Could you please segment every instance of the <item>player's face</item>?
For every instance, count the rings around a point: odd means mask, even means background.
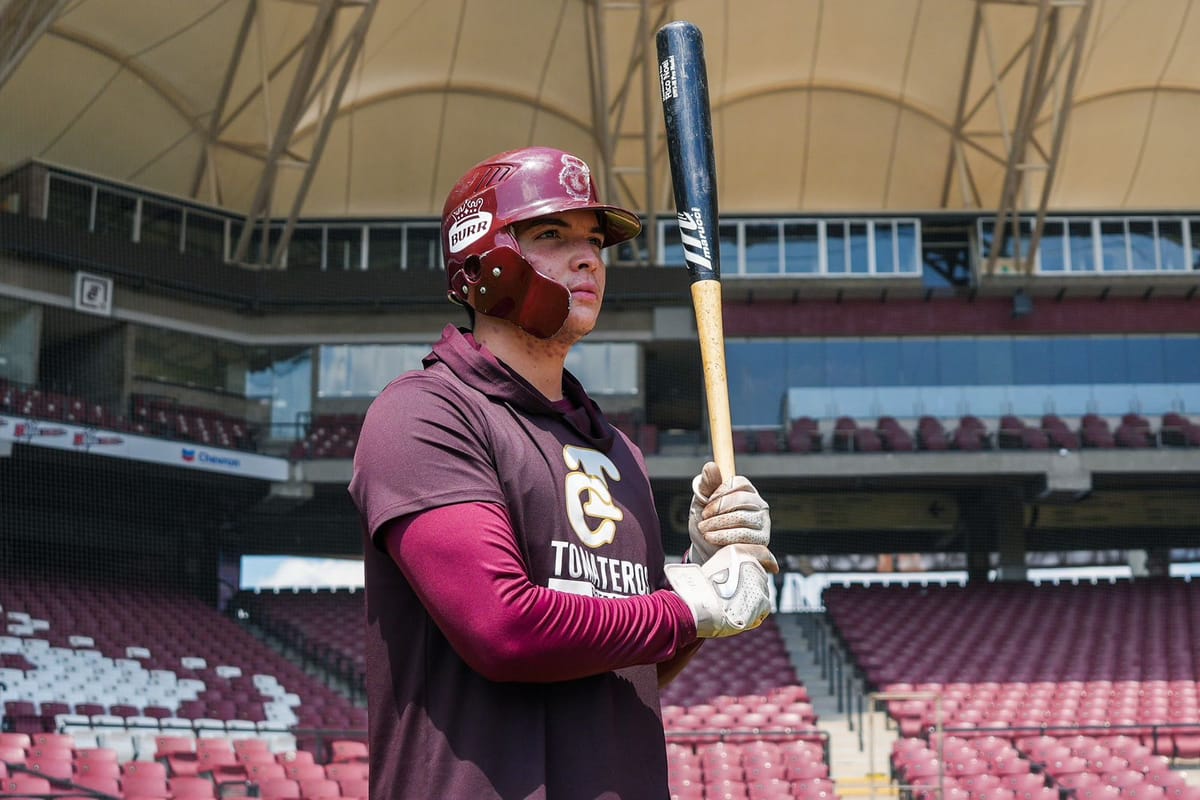
[[[536,270],[567,287],[571,294],[571,309],[568,318],[555,338],[566,336],[576,341],[594,328],[603,300],[606,276],[605,266],[601,256],[604,239],[604,230],[596,212],[583,210],[558,213],[518,223],[514,229],[522,254]]]

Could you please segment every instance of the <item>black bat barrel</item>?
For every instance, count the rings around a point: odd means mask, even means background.
[[[683,21],[675,21],[662,26],[656,34],[659,74],[668,150],[680,234],[687,266],[693,281],[720,279],[720,268],[716,176],[706,66],[702,36],[696,25]]]

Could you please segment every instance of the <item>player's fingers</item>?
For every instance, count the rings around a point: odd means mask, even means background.
[[[720,470],[717,464],[712,461],[708,461],[703,467],[694,486],[694,490],[697,495],[702,498],[709,498],[720,489],[722,482]]]
[[[706,542],[716,547],[742,543],[757,545],[767,545],[770,539],[769,530],[763,523],[760,517],[742,512],[737,512],[714,520],[704,520],[700,522],[698,528]]]
[[[720,490],[711,497],[702,510],[702,518],[712,518],[738,511],[752,511],[761,513],[765,512],[768,507],[767,503],[747,481],[744,485],[739,485],[736,478],[734,485],[725,491]]]

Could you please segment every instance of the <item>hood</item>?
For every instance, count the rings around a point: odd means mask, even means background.
[[[598,451],[609,452],[614,440],[612,429],[598,406],[586,393],[583,387],[570,372],[564,370],[563,385],[564,401],[556,403],[549,400],[520,376],[501,362],[486,348],[476,342],[470,332],[448,324],[432,351],[422,362],[426,368],[441,363],[465,384],[494,400],[502,402],[531,415],[557,417]]]

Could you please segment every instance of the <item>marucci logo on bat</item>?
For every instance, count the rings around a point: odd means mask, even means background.
[[[699,208],[694,208],[689,212],[678,212],[677,218],[685,259],[689,262],[705,269],[712,269],[711,251],[706,230],[704,225],[702,213]],[[694,236],[688,233],[694,231]]]

